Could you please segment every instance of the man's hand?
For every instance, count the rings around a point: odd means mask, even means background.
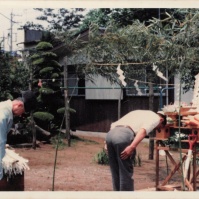
[[[123,159],[124,160],[132,156],[133,152],[133,150],[136,150],[130,146],[127,146],[121,153],[121,157],[120,155],[121,159]]]

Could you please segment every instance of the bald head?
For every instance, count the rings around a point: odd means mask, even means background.
[[[25,112],[24,105],[23,101],[19,100],[20,99],[16,99],[12,101],[12,111],[14,115],[19,116],[23,114]]]

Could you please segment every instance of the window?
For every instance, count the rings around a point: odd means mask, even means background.
[[[83,78],[79,78],[77,74],[68,74],[68,95],[71,96],[85,96],[85,79]]]

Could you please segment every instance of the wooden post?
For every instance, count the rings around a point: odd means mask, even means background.
[[[159,147],[159,142],[160,141],[156,140],[156,148],[155,146],[156,152],[156,182],[155,187],[156,185],[156,191],[158,191],[159,181],[159,152],[158,145]]]
[[[197,167],[196,162],[196,156],[197,152],[196,145],[194,145],[193,148],[193,190],[196,191],[197,189],[197,182],[196,167]]]
[[[154,137],[155,133],[154,129],[149,135],[149,160],[153,160],[154,158],[154,140],[150,138]],[[153,112],[154,106],[153,108],[154,100],[154,96],[153,87],[152,83],[149,82],[149,110],[152,110]]]
[[[120,95],[118,101],[118,121],[121,117],[121,100],[123,92],[122,87],[121,85],[121,90]]]
[[[32,144],[32,148],[35,149],[36,149],[36,131],[35,124],[32,111],[31,111],[30,115],[31,121],[31,129],[33,137]]]

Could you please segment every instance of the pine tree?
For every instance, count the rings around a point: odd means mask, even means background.
[[[39,103],[38,109],[33,115],[35,120],[37,124],[46,130],[51,131],[57,129],[55,118],[56,118],[57,110],[60,106],[64,104],[62,94],[60,90],[62,73],[62,66],[58,62],[58,58],[56,54],[51,51],[53,47],[49,42],[43,42],[38,43],[36,47],[36,51],[30,56],[32,71],[32,87],[34,91],[38,92],[38,105]]]

